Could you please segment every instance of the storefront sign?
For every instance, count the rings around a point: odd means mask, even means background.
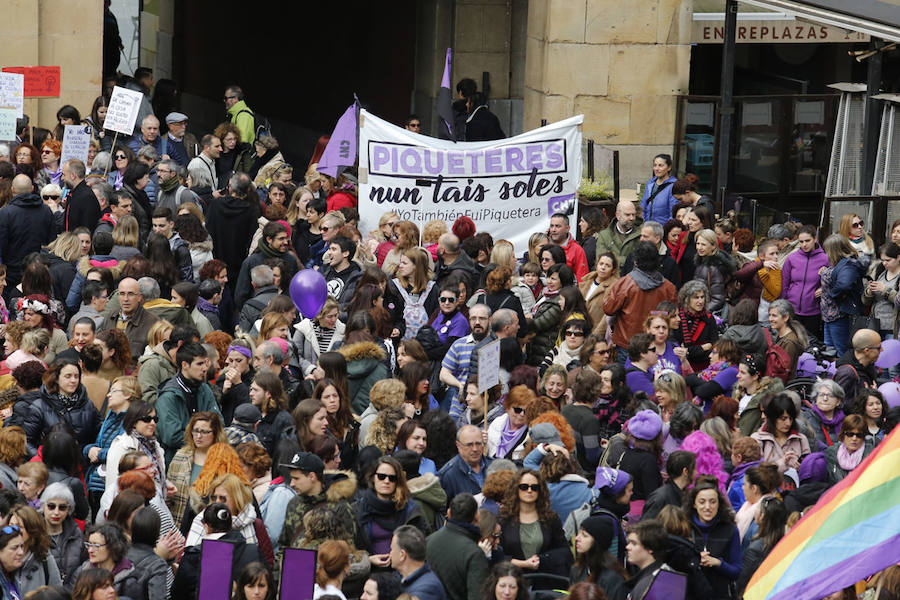
[[[869,35],[831,26],[802,21],[759,21],[739,20],[737,24],[736,39],[737,43],[846,43],[865,42],[869,40]],[[692,42],[700,44],[721,44],[724,40],[724,21],[694,20],[692,31]]]

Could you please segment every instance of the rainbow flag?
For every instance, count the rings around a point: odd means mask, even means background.
[[[818,502],[775,547],[753,576],[744,593],[744,600],[816,600],[865,578],[900,561],[900,435],[896,429],[846,478],[827,492]]]

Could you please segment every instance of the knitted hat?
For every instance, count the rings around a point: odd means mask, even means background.
[[[655,412],[651,410],[641,410],[627,422],[628,431],[636,438],[644,440],[654,440],[660,433],[662,429],[662,421],[659,415]]]
[[[545,423],[539,423],[533,426],[530,431],[530,437],[535,444],[547,443],[552,444],[562,445],[561,437],[559,432],[552,423],[543,422]]]
[[[580,528],[583,529],[594,538],[593,548],[604,549],[609,549],[615,534],[615,530],[611,518],[604,516],[594,516],[585,519],[581,524]]]
[[[827,467],[826,460],[823,452],[816,452],[807,456],[800,465],[798,472],[800,483],[813,482],[823,482],[827,481]]]
[[[627,472],[613,468],[601,466],[597,468],[595,478],[594,489],[598,489],[605,494],[611,496],[618,496],[624,491],[631,477]]]

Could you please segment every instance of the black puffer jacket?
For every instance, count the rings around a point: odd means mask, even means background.
[[[59,537],[51,536],[51,542],[50,553],[56,561],[64,584],[74,583],[73,575],[82,563],[84,559],[83,542],[83,534],[70,514],[62,523],[63,531]]]
[[[84,386],[80,385],[76,393],[76,401],[73,408],[66,410],[57,394],[51,394],[42,384],[39,397],[29,404],[24,414],[24,421],[22,425],[26,433],[28,450],[32,455],[36,453],[36,449],[49,429],[54,425],[63,421],[70,425],[80,446],[84,446],[95,442],[101,426],[102,420],[98,411],[88,397]]]
[[[712,313],[716,313],[724,307],[726,300],[726,284],[735,272],[735,266],[728,254],[721,250],[712,255],[702,257],[697,255],[693,279],[703,282],[709,289],[709,300],[707,306],[707,310]]]
[[[8,284],[11,288],[20,282],[22,270],[22,261],[27,254],[40,251],[42,245],[50,243],[55,238],[53,215],[49,207],[44,205],[38,194],[20,194],[15,197],[0,212],[0,261],[8,267],[7,277]]]
[[[536,305],[535,313],[531,323],[531,331],[535,333],[535,338],[530,342],[526,363],[533,366],[538,366],[543,359],[556,344],[560,328],[562,316],[562,311],[559,301],[559,295],[548,298]]]

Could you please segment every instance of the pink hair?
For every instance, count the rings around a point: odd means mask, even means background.
[[[681,445],[680,449],[691,452],[696,455],[696,475],[712,475],[718,479],[720,492],[726,493],[725,485],[730,477],[723,467],[723,458],[719,453],[714,440],[707,434],[699,430],[693,432],[686,437]]]

